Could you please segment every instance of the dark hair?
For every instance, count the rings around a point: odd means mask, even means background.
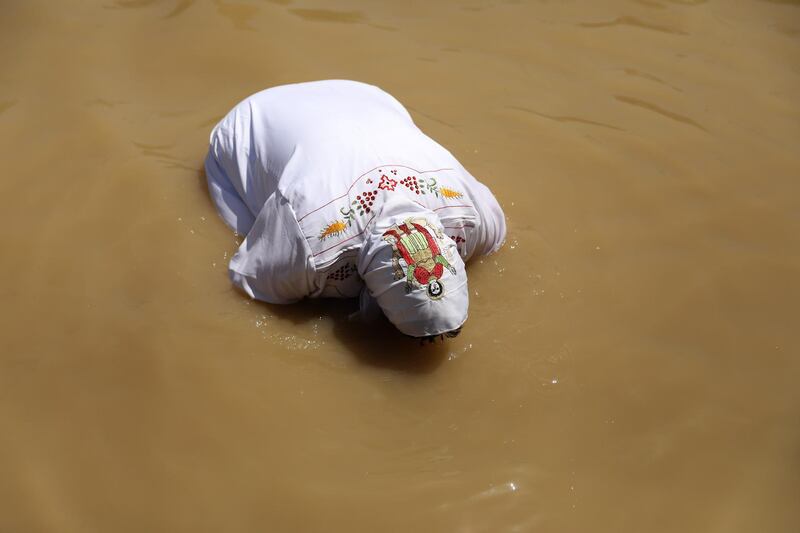
[[[436,343],[435,342],[439,339],[443,341],[446,338],[453,338],[457,337],[460,333],[462,328],[460,327],[453,330],[440,334],[425,336],[421,337],[417,337],[409,336],[420,341],[420,345]]]

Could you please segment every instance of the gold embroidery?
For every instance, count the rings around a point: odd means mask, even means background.
[[[449,188],[443,187],[439,187],[439,191],[444,198],[449,199],[459,199],[463,198],[463,193]]]
[[[342,235],[346,229],[348,225],[344,220],[335,220],[326,226],[320,233],[318,238],[321,240],[324,240],[330,237]]]

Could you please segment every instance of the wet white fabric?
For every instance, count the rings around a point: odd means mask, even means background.
[[[362,264],[362,247],[382,221],[377,217],[388,200],[405,200],[409,216],[423,215],[450,239],[444,249],[451,250],[454,238],[461,256],[450,265],[496,251],[505,239],[506,226],[501,207],[487,187],[476,180],[447,150],[419,130],[398,100],[376,87],[352,81],[330,80],[271,88],[251,96],[237,105],[212,131],[206,171],[210,195],[224,221],[245,238],[229,265],[230,279],[251,297],[271,303],[292,303],[306,297],[356,297],[363,292],[368,303],[370,292],[361,290],[370,271]],[[442,280],[448,294],[434,307],[422,306],[429,310],[442,309],[457,286]],[[391,250],[375,241],[376,253],[368,257],[379,268],[378,250]],[[418,306],[415,312],[421,317],[428,315]],[[401,319],[411,324],[410,314]],[[396,321],[402,315],[393,311]]]
[[[368,293],[377,303],[389,320],[403,333],[418,337],[443,334],[461,327],[467,319],[469,298],[465,266],[452,240],[445,236],[439,219],[432,211],[421,210],[411,202],[404,200],[389,200],[384,205],[370,228],[359,258],[359,274],[365,281]],[[416,234],[415,224],[436,241],[437,250],[448,266],[441,269],[441,277],[428,278],[421,282],[413,277],[415,265],[409,263],[396,249],[395,238],[386,236],[396,227],[406,227]],[[363,297],[361,303],[363,315],[370,316],[370,302]],[[435,255],[428,260],[431,264],[435,262]],[[435,288],[436,294],[431,294],[431,286]],[[427,269],[423,269],[423,275],[427,274]]]

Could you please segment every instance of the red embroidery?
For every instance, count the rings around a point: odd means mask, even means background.
[[[343,281],[348,278],[352,275],[357,272],[356,266],[350,263],[343,264],[344,265],[332,272],[327,275],[326,280],[331,281]]]
[[[416,176],[407,176],[405,179],[401,180],[401,184],[408,188],[410,190],[418,195],[420,194],[420,190],[418,181]]]
[[[449,235],[449,236],[456,244],[457,249],[459,253],[461,253],[463,248],[463,243],[467,242],[464,238],[459,235]]]
[[[387,175],[382,175],[380,180],[379,189],[390,191],[394,191],[397,185],[397,181],[386,176]]]
[[[429,271],[423,267],[419,266],[415,267],[413,275],[418,282],[423,285],[427,285],[429,280],[432,278],[435,279],[440,279],[443,272],[443,268],[442,264],[438,263],[434,267],[432,271]]]
[[[402,185],[416,196],[434,196],[445,202],[464,198],[464,193],[439,184],[436,176],[430,174],[453,169],[442,169],[426,171],[420,171],[400,165],[392,166],[396,168],[383,166],[375,168],[356,179],[350,186],[346,195],[332,200],[301,217],[298,222],[315,212],[343,198],[347,198],[346,202],[338,208],[339,217],[321,221],[317,234],[318,241],[339,241],[314,253],[315,257],[356,238],[363,233],[363,229],[355,235],[349,235],[349,229],[353,227],[353,223],[369,217],[373,217],[384,198],[379,196],[400,193],[404,196],[409,195],[402,189],[398,190],[398,185]],[[423,207],[437,211],[448,208],[463,207],[473,207],[468,205],[441,205],[437,207],[426,205],[430,202],[421,203],[421,198],[411,200]],[[405,173],[410,172],[402,180],[398,175],[399,169]]]
[[[359,210],[359,215],[363,215],[365,213],[370,213],[372,206],[379,191],[378,189],[373,189],[375,190],[362,192],[361,194],[357,195],[356,199],[352,203]],[[348,223],[351,221],[348,219]]]
[[[445,268],[455,276],[456,270],[444,256],[437,240],[434,236],[434,231],[439,240],[443,238],[442,233],[430,226],[426,219],[408,219],[404,223],[395,225],[384,232],[383,237],[393,248],[393,254],[392,263],[395,280],[406,279],[406,291],[410,292],[415,288],[426,288],[428,296],[432,299],[441,298],[444,293],[444,286],[441,280]],[[401,261],[406,264],[404,272]]]
[[[345,197],[350,194],[351,190],[355,187],[356,183],[367,176],[371,173],[376,170],[380,173],[382,167],[374,167],[374,168],[366,172],[354,179],[344,194],[330,200],[324,204],[310,211],[298,218],[298,222],[302,222],[305,218],[335,202]],[[398,168],[404,168],[419,174],[427,174],[437,172],[452,171],[455,169],[449,168],[443,168],[420,171],[410,167],[402,165],[392,165]]]

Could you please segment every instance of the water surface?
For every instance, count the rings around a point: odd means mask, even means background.
[[[649,0],[586,2],[447,0],[432,2],[202,0],[3,1],[0,22],[0,136],[2,140],[0,306],[0,532],[507,531],[789,532],[798,530],[800,482],[800,184],[800,6],[797,1]],[[280,308],[250,302],[228,284],[225,267],[238,242],[215,214],[203,185],[202,164],[210,128],[241,98],[271,85],[325,78],[350,78],[380,85],[407,105],[418,124],[495,191],[508,216],[508,241],[501,253],[470,265],[471,316],[460,338],[422,349],[387,330],[363,331],[346,323],[351,306],[332,301]]]

